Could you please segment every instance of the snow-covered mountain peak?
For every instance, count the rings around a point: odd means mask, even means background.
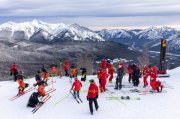
[[[33,37],[34,38],[36,38],[32,40],[35,41],[37,40],[41,37],[37,36],[38,34],[42,37],[40,38],[44,38],[48,41],[50,41],[54,39],[55,38],[62,39],[77,40],[88,41],[86,40],[99,41],[104,41],[104,39],[98,35],[98,34],[91,30],[87,28],[75,23],[75,24],[66,25],[62,23],[57,23],[55,24],[47,23],[36,19],[29,22],[23,22],[19,23],[13,22],[8,22],[0,25],[0,37],[7,37],[7,34],[3,36],[4,31],[5,32],[10,32],[10,37],[9,35],[8,38],[13,39],[15,35],[17,40],[20,32],[21,35],[20,36],[25,38],[19,38],[29,40]]]

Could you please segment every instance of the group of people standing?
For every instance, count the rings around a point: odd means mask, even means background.
[[[159,81],[157,81],[158,73],[157,67],[155,66],[148,66],[146,65],[142,67],[142,71],[141,71],[139,66],[134,64],[129,64],[128,68],[127,69],[129,76],[129,81],[130,83],[132,79],[132,81],[134,86],[138,86],[140,81],[139,82],[139,78],[143,77],[143,86],[144,88],[148,86],[148,77],[150,77],[150,85],[152,89],[153,90],[159,92],[161,92],[163,88],[163,86],[161,82]]]
[[[117,63],[116,67],[117,75],[116,77],[115,88],[113,89],[117,90],[121,90],[122,86],[122,81],[125,74],[127,72],[129,76],[128,80],[130,84],[132,81],[132,83],[134,87],[138,87],[140,83],[140,78],[143,77],[143,81],[144,85],[143,87],[144,87],[148,86],[148,82],[147,78],[150,77],[150,85],[152,88],[152,90],[160,92],[161,91],[162,91],[163,86],[161,82],[159,81],[157,81],[158,71],[156,67],[157,66],[151,66],[150,68],[147,66],[142,67],[142,71],[140,67],[140,66],[134,63],[130,62],[126,70],[125,65],[125,64],[123,60],[121,60]],[[106,85],[108,79],[110,84],[111,82],[112,84],[112,80],[114,77],[114,71],[113,64],[110,63],[110,62],[103,59],[101,63],[100,64],[99,69],[97,73],[97,74],[99,81],[100,92],[105,92],[106,90]]]

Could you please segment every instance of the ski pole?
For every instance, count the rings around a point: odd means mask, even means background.
[[[52,89],[54,89],[54,87],[53,83],[52,84]],[[52,77],[52,82],[53,82],[53,76]]]
[[[60,100],[53,105],[55,105],[59,104],[61,102],[65,99],[70,96],[70,92],[66,95]]]

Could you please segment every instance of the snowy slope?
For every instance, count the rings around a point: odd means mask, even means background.
[[[169,93],[156,94],[144,95],[140,95],[137,93],[131,93],[125,94],[121,92],[123,91],[130,90],[127,88],[125,88],[120,91],[115,91],[114,96],[128,95],[141,98],[140,101],[131,100],[133,101],[116,101],[118,100],[110,101],[106,100],[106,96],[107,97],[111,95],[107,92],[99,95],[98,101],[100,106],[99,111],[95,112],[93,116],[89,113],[88,101],[87,103],[86,98],[87,93],[86,90],[88,89],[89,83],[83,83],[83,89],[82,87],[81,97],[84,102],[82,104],[78,104],[69,93],[71,87],[71,83],[70,83],[68,78],[63,77],[62,79],[57,77],[53,79],[58,82],[53,85],[57,90],[55,93],[51,94],[52,98],[37,112],[34,114],[31,113],[31,108],[26,108],[27,101],[30,95],[30,93],[12,102],[7,100],[11,97],[16,94],[17,90],[17,84],[13,82],[0,82],[0,93],[1,97],[0,106],[0,118],[3,119],[60,119],[58,118],[65,119],[121,119],[163,119],[179,119],[180,115],[180,102],[179,104],[180,96],[179,94],[180,90],[180,82],[178,78],[180,76],[179,71],[180,73],[180,67],[171,71],[168,71],[171,76],[170,78],[160,79],[167,84],[174,87],[174,89],[164,88]],[[127,75],[123,81],[123,85],[131,85],[127,81]],[[34,78],[26,80],[26,82],[34,83]],[[88,76],[88,80],[94,78],[98,82],[95,76]],[[141,81],[139,89],[142,89],[142,81]],[[54,104],[57,102],[62,99],[64,99],[56,105]],[[113,90],[113,88],[109,88],[109,90]],[[114,84],[115,79],[113,79]],[[50,84],[49,88],[52,86]]]

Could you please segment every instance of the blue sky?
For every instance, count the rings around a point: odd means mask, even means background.
[[[169,26],[173,27],[180,28],[180,0],[0,0],[0,23],[3,23],[7,21],[15,21],[19,22],[23,21],[27,21],[35,19],[43,20],[43,21],[55,23],[63,23],[67,24],[76,23],[89,27],[93,29],[100,29],[107,28],[111,29],[118,28],[144,28],[152,26]]]

